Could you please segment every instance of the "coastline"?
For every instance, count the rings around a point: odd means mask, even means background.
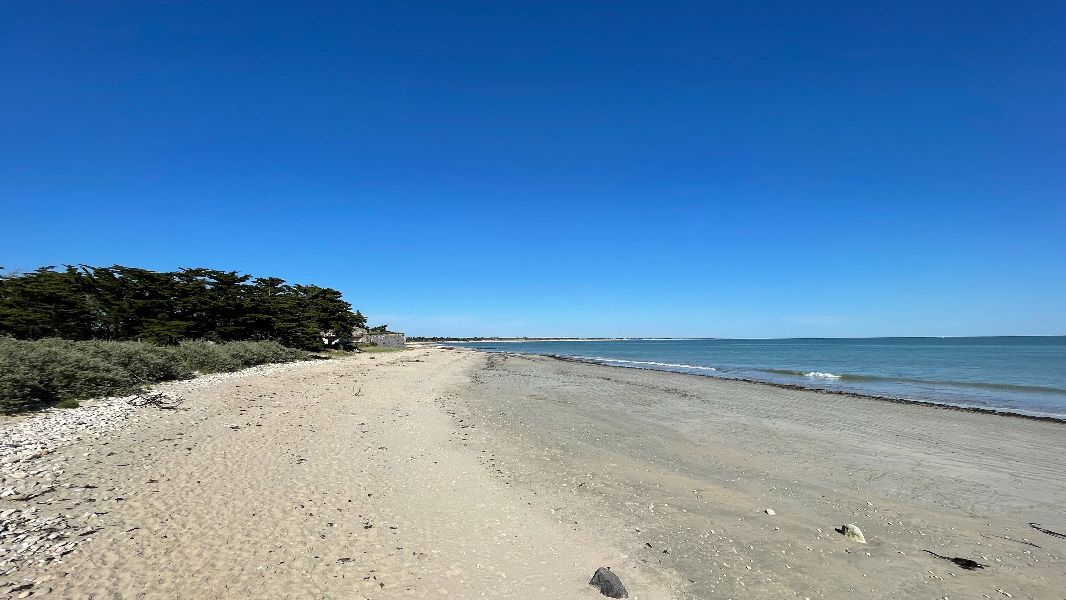
[[[75,440],[25,461],[7,484],[36,491],[0,499],[0,510],[14,509],[20,523],[44,523],[61,534],[46,565],[5,556],[0,596],[57,596],[261,598],[367,597],[603,598],[587,584],[595,568],[611,566],[635,598],[888,598],[997,597],[1000,589],[1016,598],[1050,598],[1065,585],[1066,541],[1043,531],[1066,531],[1059,502],[1066,487],[1066,440],[1058,423],[957,411],[937,411],[861,397],[848,398],[732,380],[512,354],[420,346],[406,351],[303,363],[210,381],[184,392],[181,411],[138,408],[128,426]],[[868,544],[853,543],[834,530],[847,522],[863,528]],[[970,558],[988,567],[971,573],[935,556]]]
[[[876,400],[901,404],[916,405],[945,410],[951,410],[1066,424],[1066,417],[1004,409],[999,409],[933,400],[922,400],[884,395],[871,394],[848,390],[840,390],[811,385],[784,383],[737,376],[716,375],[635,365],[624,365],[588,358],[546,353],[536,353],[481,349],[462,346],[450,346],[442,343],[434,347],[447,348],[459,348],[478,352],[504,354],[519,356],[542,356],[562,361],[596,365],[613,368],[643,370],[688,376],[740,382],[792,390]],[[551,341],[599,341],[597,340],[560,340]],[[524,340],[512,340],[518,342]]]
[[[844,396],[941,409],[1052,422],[1066,424],[1066,417],[1061,417],[948,403],[860,393],[846,390],[834,390],[821,387],[773,382],[749,378],[695,373],[636,366],[629,366],[599,362],[594,360],[562,355],[523,353],[507,353],[522,356],[544,356],[560,361],[581,363],[614,368],[644,370],[688,376],[741,382],[758,385],[762,385],[791,390]]]

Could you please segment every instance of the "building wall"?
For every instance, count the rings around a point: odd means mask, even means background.
[[[401,348],[405,347],[405,335],[401,333],[387,333],[383,334],[379,333],[370,333],[368,336],[370,342],[382,347]]]

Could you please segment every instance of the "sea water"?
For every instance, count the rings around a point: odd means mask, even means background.
[[[892,338],[834,339],[776,339],[764,340],[712,339],[540,341],[480,341],[455,344],[488,351],[554,355],[608,365],[689,373],[714,377],[747,379],[879,396],[1054,417],[1066,418],[1066,337]]]

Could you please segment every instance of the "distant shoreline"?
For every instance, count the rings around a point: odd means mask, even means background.
[[[417,343],[482,343],[486,342],[507,343],[538,342],[573,342],[596,341],[629,341],[684,340],[721,339],[719,338],[645,338],[623,337],[597,337],[591,338],[569,337],[533,337],[475,338],[417,338],[411,338]]]
[[[408,339],[422,343],[454,343],[499,342],[509,343],[518,342],[541,342],[548,341],[569,342],[592,341],[683,341],[704,340],[727,341],[776,341],[809,340],[902,340],[949,339],[953,340],[1031,338],[1066,338],[1066,334],[1014,334],[1010,335],[980,335],[958,336],[929,335],[923,336],[888,336],[826,337],[705,337],[701,336],[689,337],[671,337],[667,336],[647,337],[452,337],[416,336]]]

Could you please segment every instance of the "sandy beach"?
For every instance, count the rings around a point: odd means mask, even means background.
[[[111,415],[108,427],[4,463],[3,526],[0,591],[8,597],[117,598],[603,598],[588,582],[597,567],[610,566],[635,598],[1033,598],[1066,598],[1066,539],[1053,534],[1066,531],[1066,425],[684,375],[426,346],[403,351],[284,365],[157,387],[184,400],[177,411],[146,407]],[[858,544],[834,530],[847,523],[860,527],[868,543]],[[984,567],[968,571],[948,559],[974,560]],[[4,430],[45,416],[5,420]],[[47,542],[48,559],[31,550]]]

